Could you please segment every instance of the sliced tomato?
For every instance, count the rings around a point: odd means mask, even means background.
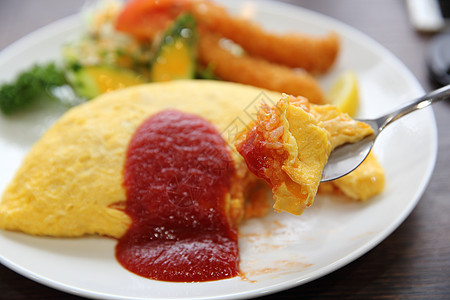
[[[176,17],[181,13],[186,10],[189,0],[132,0],[127,3],[118,17],[115,26],[117,30],[128,33],[141,40],[153,39],[156,34],[167,28]]]

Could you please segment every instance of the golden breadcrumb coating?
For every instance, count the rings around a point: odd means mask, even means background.
[[[319,104],[324,102],[324,96],[319,84],[315,78],[306,72],[299,70],[294,70],[285,66],[272,63],[262,59],[246,55],[236,55],[226,49],[222,48],[219,44],[220,37],[210,32],[203,31],[199,43],[199,60],[204,65],[210,65],[217,76],[223,80],[232,81],[264,88],[270,90],[308,98],[310,102]]]
[[[339,52],[340,44],[338,35],[333,32],[323,37],[319,37],[298,33],[280,34],[276,34],[268,32],[254,22],[241,18],[235,17],[229,14],[225,8],[210,1],[191,1],[189,11],[195,15],[200,25],[206,27],[211,31],[217,34],[232,40],[244,48],[249,55],[262,58],[268,61],[288,66],[294,68],[301,68],[309,72],[321,74],[329,70],[336,60]]]

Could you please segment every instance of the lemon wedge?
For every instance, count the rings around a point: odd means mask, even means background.
[[[348,114],[349,116],[354,117],[358,109],[359,104],[358,87],[358,82],[356,74],[354,71],[344,71],[337,79],[332,86],[327,96],[329,103],[336,106],[343,112]]]

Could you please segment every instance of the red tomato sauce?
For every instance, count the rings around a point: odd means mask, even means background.
[[[237,151],[243,156],[250,171],[257,176],[264,179],[270,183],[270,178],[266,177],[265,170],[269,168],[270,166],[268,159],[272,157],[270,151],[267,150],[262,142],[259,138],[255,129],[249,131],[247,138],[244,142],[237,146]]]
[[[245,140],[237,145],[236,146],[236,150],[243,156],[249,170],[258,177],[264,179],[272,187],[280,185],[285,179],[286,175],[282,170],[282,163],[288,158],[288,153],[284,151],[276,150],[267,147],[263,134],[258,131],[256,126],[249,131]]]
[[[212,124],[200,117],[173,110],[168,110],[157,114],[146,120],[136,131],[129,145],[124,170],[124,184],[126,191],[126,213],[132,218],[132,224],[124,236],[120,238],[116,247],[116,259],[127,269],[139,275],[156,280],[183,282],[209,281],[233,277],[238,275],[239,258],[238,253],[237,230],[231,227],[226,212],[226,195],[229,191],[231,178],[234,173],[233,163],[225,142]]]

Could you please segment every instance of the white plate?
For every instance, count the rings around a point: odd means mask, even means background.
[[[240,240],[241,268],[247,280],[238,277],[226,280],[202,283],[173,283],[148,280],[132,274],[120,266],[114,258],[115,240],[98,237],[66,239],[34,237],[19,233],[0,231],[0,262],[15,271],[41,283],[74,294],[94,298],[134,299],[234,298],[255,297],[300,285],[325,275],[351,262],[371,249],[387,237],[409,214],[420,198],[432,173],[437,153],[437,133],[434,116],[431,109],[425,109],[404,118],[387,128],[376,144],[375,150],[386,170],[387,184],[384,193],[364,203],[356,203],[335,197],[317,197],[315,204],[300,217],[273,213],[264,218],[244,222],[240,228]],[[322,80],[325,87],[345,69],[354,69],[359,77],[362,103],[360,117],[376,116],[423,92],[422,88],[411,74],[396,58],[374,41],[342,23],[302,8],[271,2],[226,1],[226,5],[235,13],[245,13],[272,30],[279,31],[297,30],[317,34],[333,29],[342,35],[342,51],[336,68]],[[0,81],[11,78],[12,74],[34,62],[58,57],[62,42],[78,37],[82,27],[80,16],[74,16],[52,24],[24,38],[0,53]],[[23,115],[12,118],[0,117],[0,192],[4,190],[30,146],[61,112],[56,108],[51,113],[43,112],[38,115]]]

